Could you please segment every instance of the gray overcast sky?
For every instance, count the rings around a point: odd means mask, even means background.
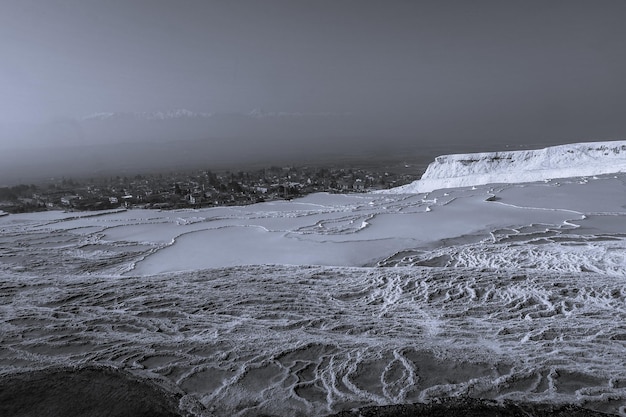
[[[78,118],[97,112],[145,112],[182,108],[200,112],[247,112],[257,107],[267,111],[352,113],[366,128],[379,132],[395,129],[397,135],[477,141],[490,137],[532,137],[559,141],[626,137],[626,0],[459,1],[275,0],[226,1],[168,0],[1,0],[0,5],[0,123],[48,121],[63,118]]]

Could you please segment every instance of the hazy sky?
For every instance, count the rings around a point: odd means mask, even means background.
[[[399,135],[445,139],[453,136],[476,142],[486,137],[532,137],[559,140],[626,138],[626,0],[457,1],[277,0],[223,1],[191,0],[1,0],[0,5],[0,122],[39,122],[65,118],[79,118],[95,112],[145,112],[182,108],[200,112],[247,112],[258,107],[266,111],[350,113],[372,130],[396,129]]]

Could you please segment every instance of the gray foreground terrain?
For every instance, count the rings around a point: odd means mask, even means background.
[[[0,351],[0,415],[15,416],[53,415],[322,416],[375,405],[406,404],[400,407],[365,409],[363,415],[436,415],[441,406],[450,415],[466,415],[456,409],[477,408],[484,415],[538,415],[599,415],[592,411],[618,414],[624,399],[623,339],[624,335],[624,285],[603,275],[530,272],[516,275],[460,268],[450,269],[422,267],[362,268],[262,266],[221,269],[145,277],[51,276],[41,277],[6,275],[1,279],[2,347]],[[467,399],[429,407],[409,404],[438,401],[449,396]],[[557,406],[568,402],[588,409],[577,414]],[[505,408],[490,402],[476,402],[469,397],[504,402]],[[534,403],[522,409],[513,403]],[[553,408],[540,406],[543,402],[554,404]]]
[[[153,383],[139,380],[127,373],[109,368],[98,368],[91,367],[80,369],[51,369],[43,371],[21,374],[0,380],[0,413],[7,416],[20,417],[52,417],[63,416],[86,417],[183,417],[177,406],[182,394],[169,392]],[[509,401],[502,403],[465,397],[432,401],[428,403],[369,407],[340,412],[329,417],[498,417],[599,417],[610,415],[570,405],[536,404],[517,404]]]

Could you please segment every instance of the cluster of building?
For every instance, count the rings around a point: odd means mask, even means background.
[[[132,177],[120,176],[81,180],[67,179],[53,180],[43,185],[22,185],[0,188],[0,210],[6,212],[19,212],[45,210],[100,210],[120,207],[131,208],[179,209],[229,205],[243,205],[280,199],[288,199],[316,192],[348,193],[390,188],[405,184],[417,179],[417,174],[395,174],[391,172],[373,172],[363,169],[291,167],[273,167],[252,171],[226,172],[199,171],[180,173],[137,175]]]

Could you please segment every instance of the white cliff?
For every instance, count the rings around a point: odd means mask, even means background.
[[[577,143],[548,147],[544,149],[445,155],[437,157],[428,167],[420,180],[404,186],[395,188],[390,192],[399,193],[410,193],[429,192],[436,189],[462,187],[494,183],[516,183],[540,181],[548,179],[596,175],[621,172],[626,172],[626,141]]]

